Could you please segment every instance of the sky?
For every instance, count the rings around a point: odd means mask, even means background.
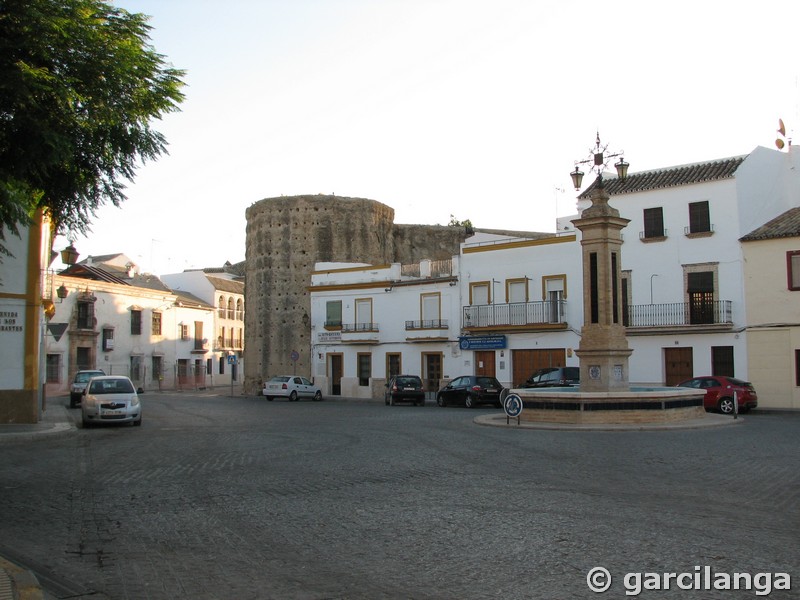
[[[667,3],[620,0],[612,3],[562,0],[114,0],[115,6],[150,16],[152,46],[174,67],[186,70],[182,109],[153,124],[167,138],[169,154],[142,165],[126,188],[127,200],[118,208],[109,204],[98,211],[87,236],[69,234],[56,238],[56,251],[72,241],[82,256],[125,253],[145,271],[159,275],[245,260],[246,208],[262,199],[284,195],[329,194],[374,199],[394,209],[396,224],[445,224],[452,218],[472,221],[474,227],[555,232],[556,218],[576,213],[576,193],[568,176],[576,161],[588,158],[598,132],[609,152],[623,152],[631,173],[746,154],[758,146],[774,148],[779,118],[785,122],[788,138],[800,130],[800,2],[793,0],[750,2],[677,0]]]

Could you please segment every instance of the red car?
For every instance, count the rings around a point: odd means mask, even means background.
[[[704,405],[705,411],[717,410],[724,414],[734,414],[734,391],[736,394],[739,412],[746,412],[758,405],[756,392],[751,383],[727,376],[701,376],[679,383],[677,387],[685,387],[705,390]]]

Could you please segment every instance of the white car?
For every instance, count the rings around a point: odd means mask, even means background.
[[[140,388],[137,390],[129,378],[124,376],[96,376],[89,380],[82,397],[81,405],[83,426],[87,428],[97,423],[131,423],[136,426],[140,426],[142,422],[142,408],[139,396],[144,391]]]
[[[265,383],[262,392],[269,402],[278,397],[288,398],[289,401],[296,401],[303,397],[310,398],[316,401],[322,400],[322,395],[321,390],[305,377],[293,375],[287,375],[283,376],[275,376]]]

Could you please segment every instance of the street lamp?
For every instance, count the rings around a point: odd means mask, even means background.
[[[590,170],[596,172],[596,178],[597,186],[603,188],[603,181],[602,174],[612,159],[619,157],[619,161],[614,164],[618,176],[620,180],[626,180],[629,164],[624,161],[623,152],[613,153],[607,153],[607,144],[602,146],[599,136],[599,132],[597,132],[595,147],[590,151],[590,155],[587,159],[580,161],[575,161],[575,170],[570,173],[575,189],[580,190],[584,174],[580,169],[579,165],[591,164]]]
[[[79,254],[76,249],[71,242],[68,247],[61,251],[61,259],[63,263],[70,266],[76,264]]]

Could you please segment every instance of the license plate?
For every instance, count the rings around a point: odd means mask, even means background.
[[[486,391],[488,393],[495,393],[497,390],[493,388],[487,388]]]
[[[102,414],[105,415],[119,416],[125,414],[125,412],[121,410],[109,410],[107,409],[102,411]]]
[[[416,389],[412,387],[406,387],[402,389],[404,389],[404,391],[413,391]]]

